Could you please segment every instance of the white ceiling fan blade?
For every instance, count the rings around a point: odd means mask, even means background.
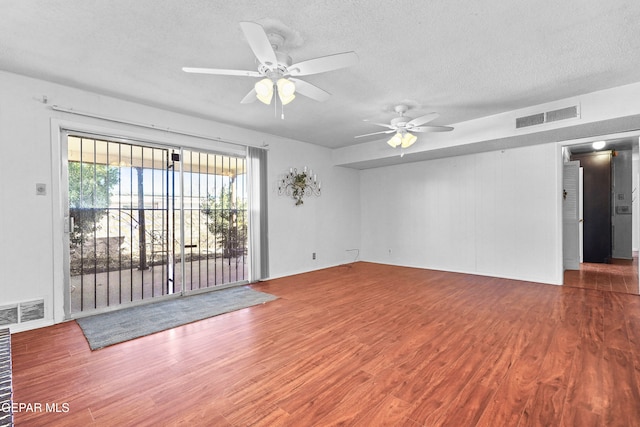
[[[294,83],[296,88],[296,92],[302,95],[320,102],[323,102],[330,98],[331,95],[327,92],[321,89],[316,86],[302,80],[297,79],[293,78],[288,78]]]
[[[346,52],[344,53],[335,54],[304,61],[294,64],[288,67],[289,74],[292,76],[301,76],[326,72],[355,65],[358,61],[358,55],[354,52]]]
[[[277,58],[272,46],[264,29],[261,25],[253,22],[240,22],[241,28],[254,54],[259,61],[270,68],[273,68],[277,66]]]
[[[255,77],[261,77],[262,75],[256,71],[242,70],[220,69],[204,68],[182,67],[183,72],[192,73],[206,74],[221,75],[242,76]]]
[[[382,123],[372,122],[367,119],[363,120],[363,121],[376,125],[386,127],[390,129],[396,130],[397,128],[398,127],[388,124]]]
[[[242,104],[251,103],[252,103],[257,100],[255,88],[251,90],[241,101]]]
[[[451,131],[455,128],[452,127],[444,126],[424,126],[420,127],[413,127],[407,130],[410,132],[444,132]]]
[[[438,113],[433,112],[429,114],[418,117],[413,119],[407,123],[407,127],[414,126],[420,126],[433,120],[440,116],[439,115]]]
[[[369,136],[381,134],[387,134],[392,133],[396,131],[395,129],[390,129],[392,130],[382,131],[377,132],[361,135],[355,136],[355,138],[357,138]]]

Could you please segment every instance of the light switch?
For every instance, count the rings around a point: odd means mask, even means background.
[[[36,195],[42,196],[46,195],[46,184],[42,183],[37,183],[36,186]]]

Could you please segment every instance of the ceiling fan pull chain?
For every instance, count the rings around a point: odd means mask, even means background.
[[[275,92],[273,97],[274,99],[274,118],[278,117],[277,116],[277,105],[278,97],[277,90],[277,86],[274,85],[274,92]]]
[[[284,104],[280,98],[280,96],[277,85],[274,85],[275,93],[274,92],[275,103],[276,107],[278,99],[280,99],[281,109],[281,120],[284,120]]]

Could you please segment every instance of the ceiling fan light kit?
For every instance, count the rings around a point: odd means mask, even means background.
[[[286,43],[284,35],[272,32],[268,34],[260,24],[253,22],[241,22],[240,25],[245,37],[259,64],[256,71],[203,68],[183,67],[183,71],[190,73],[252,77],[261,78],[250,92],[242,99],[240,103],[251,103],[257,99],[268,105],[272,102],[274,92],[277,92],[282,105],[286,105],[295,99],[297,93],[320,102],[327,100],[331,96],[328,92],[296,77],[322,73],[348,67],[354,65],[359,61],[356,52],[346,52],[316,58],[296,63],[285,53],[278,50]]]
[[[269,78],[264,78],[256,83],[254,87],[257,99],[267,105],[270,104],[274,94],[274,88],[277,93],[282,105],[286,105],[295,99],[295,83],[282,77],[275,83]]]
[[[265,104],[269,105],[273,97],[273,83],[268,77],[257,82],[254,87],[256,94],[257,99]]]
[[[403,148],[408,148],[416,142],[417,138],[416,136],[408,132],[403,136],[401,146]]]
[[[276,84],[278,95],[283,105],[286,105],[292,101],[295,97],[295,83],[285,78],[280,78]]]
[[[412,146],[417,140],[417,136],[412,133],[416,133],[427,132],[444,132],[453,130],[453,127],[443,126],[425,125],[440,116],[436,113],[430,113],[413,119],[404,115],[411,107],[405,104],[401,104],[394,107],[394,110],[398,116],[392,119],[389,124],[370,122],[375,125],[388,128],[388,130],[359,135],[354,138],[356,138],[396,132],[386,143],[393,148],[401,147],[403,149]]]
[[[416,136],[410,133],[405,131],[406,132],[398,132],[390,139],[386,142],[393,148],[400,146],[402,148],[408,148],[416,142],[417,138]]]
[[[400,145],[401,145],[402,141],[402,136],[400,133],[396,133],[392,138],[387,141],[387,142],[391,147],[395,148]]]

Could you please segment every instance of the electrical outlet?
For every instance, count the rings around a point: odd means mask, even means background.
[[[316,260],[316,254],[314,251],[312,254],[312,259],[315,260]]]

